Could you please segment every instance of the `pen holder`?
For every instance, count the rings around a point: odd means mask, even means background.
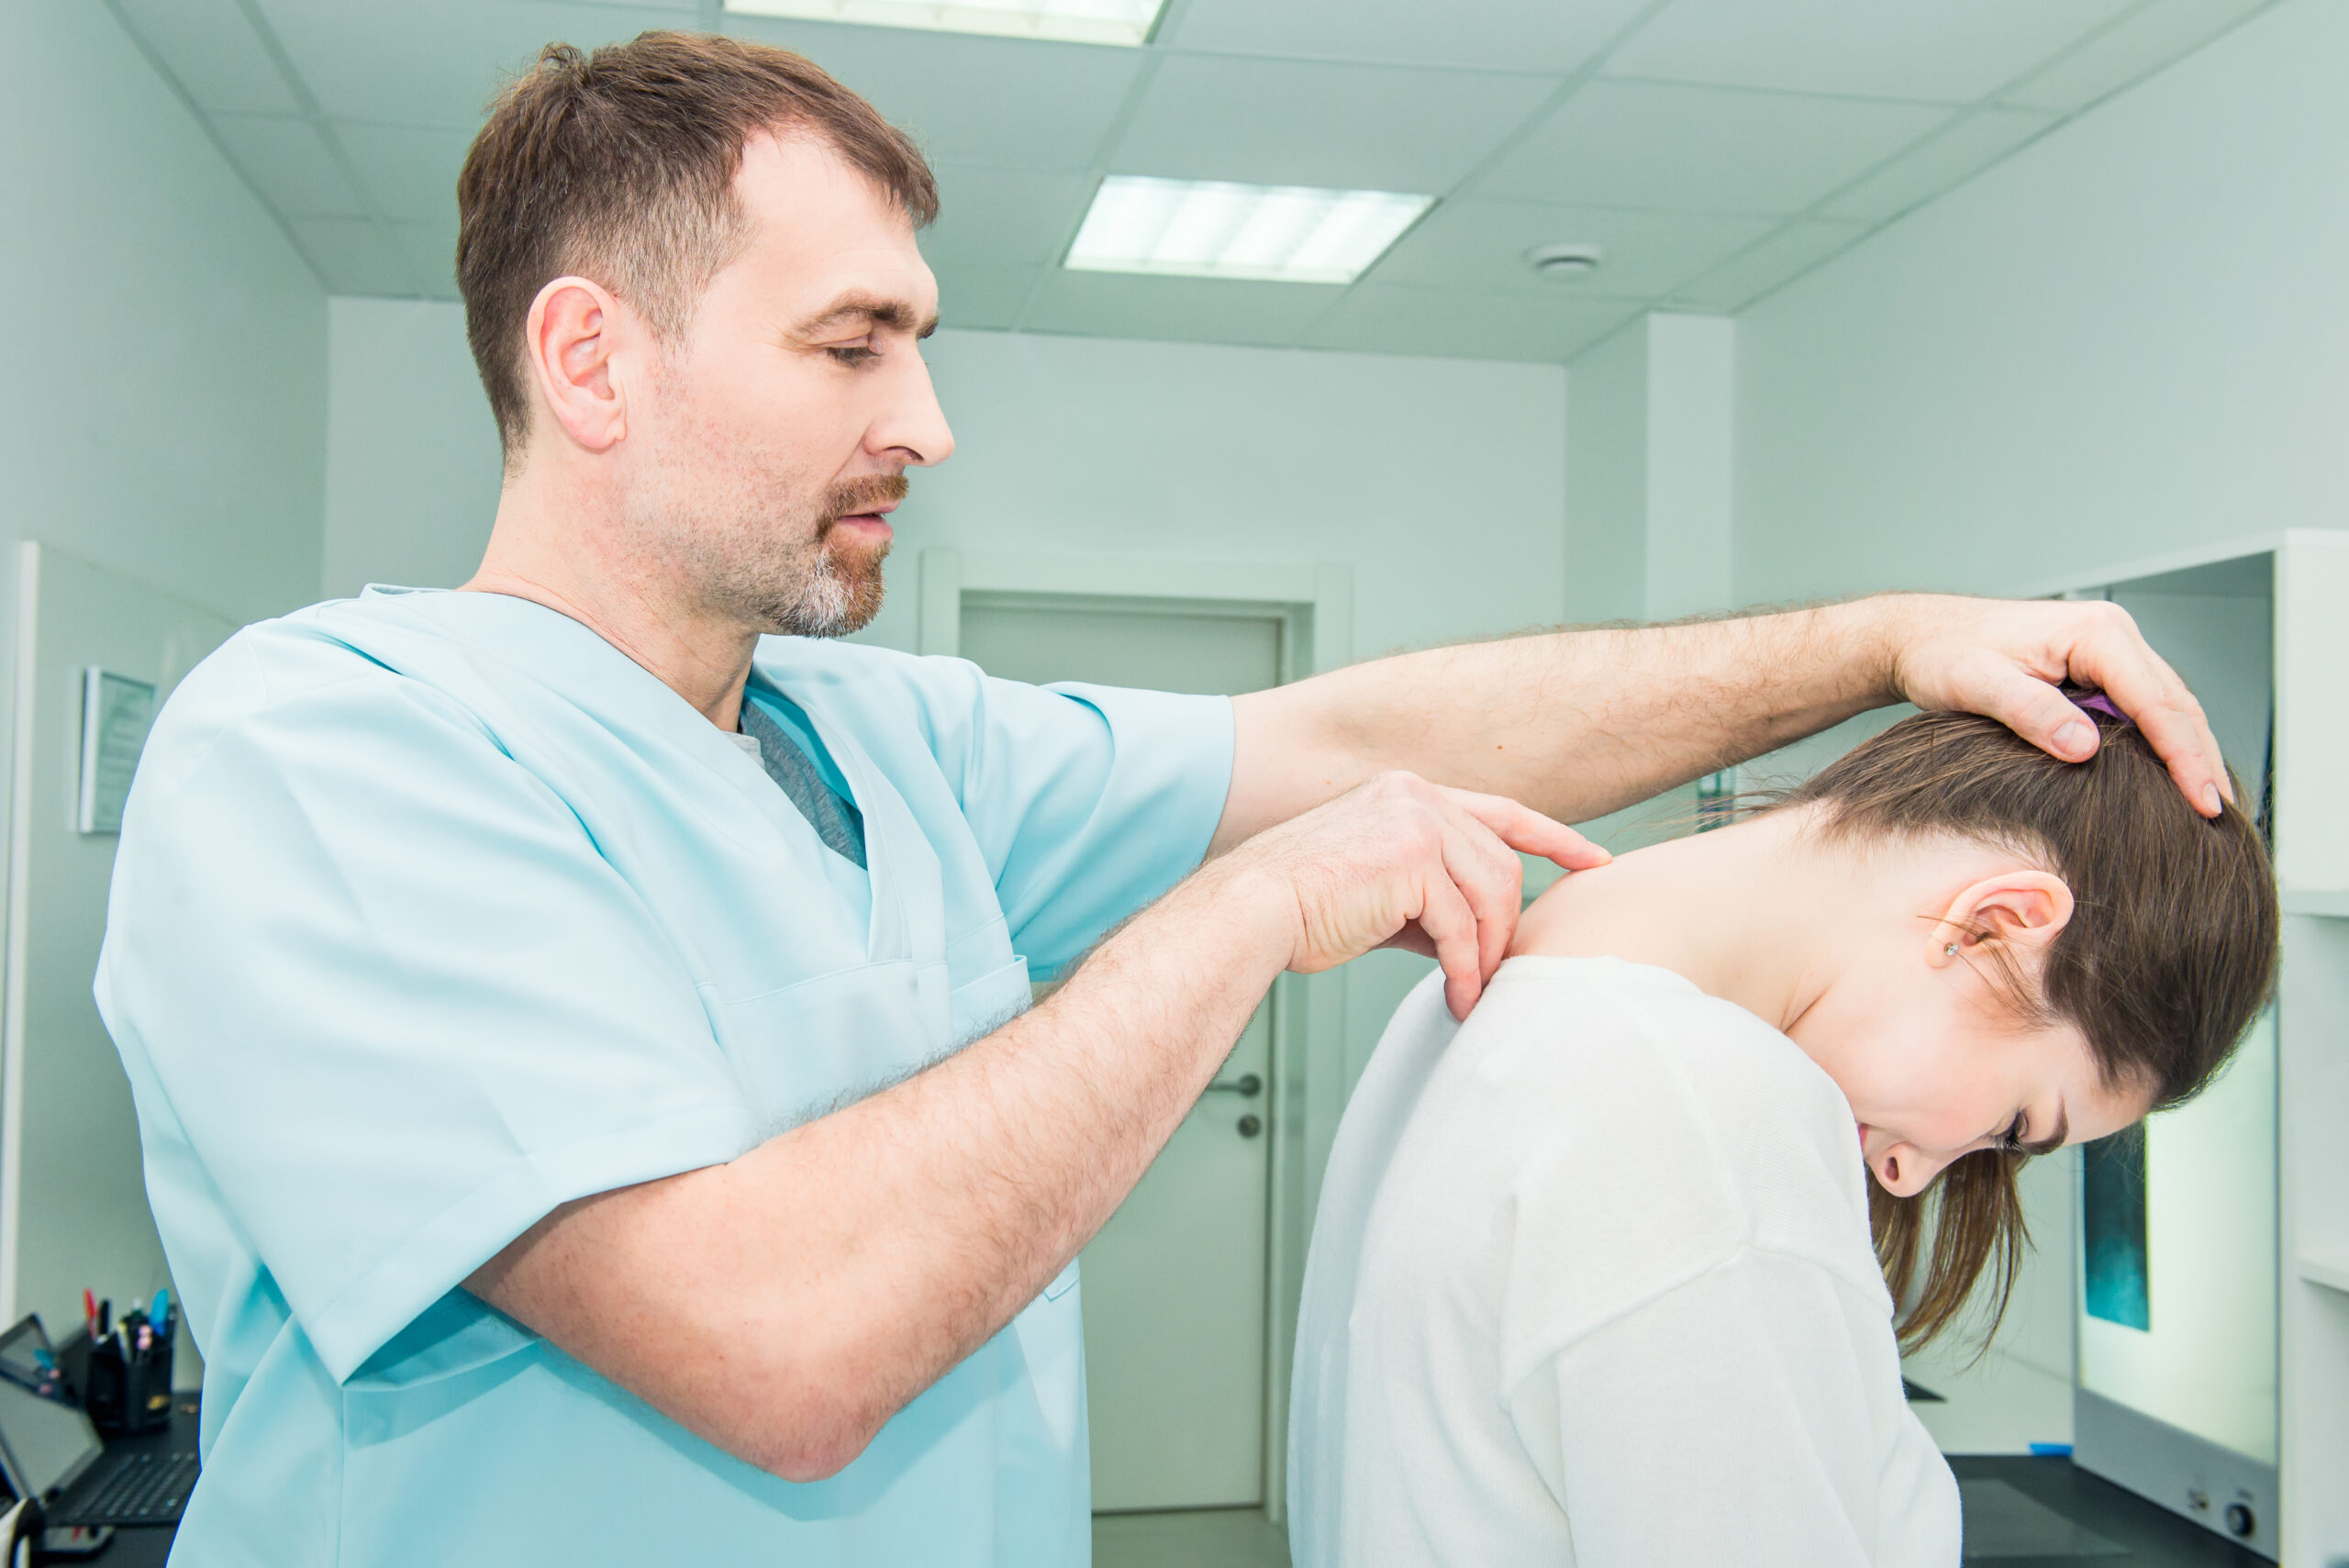
[[[101,1431],[114,1435],[132,1435],[164,1427],[171,1419],[173,1351],[169,1333],[154,1336],[145,1351],[137,1349],[135,1338],[127,1342],[109,1336],[97,1340],[90,1348],[83,1383],[85,1406],[92,1419]]]

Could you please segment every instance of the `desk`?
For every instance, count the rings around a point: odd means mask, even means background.
[[[94,1568],[164,1568],[175,1533],[175,1527],[118,1528],[111,1542],[98,1556],[86,1559],[39,1559],[36,1561],[88,1562]],[[175,1399],[172,1421],[168,1429],[133,1438],[114,1440],[108,1443],[109,1451],[195,1451],[198,1439],[198,1406],[193,1394],[183,1393]]]

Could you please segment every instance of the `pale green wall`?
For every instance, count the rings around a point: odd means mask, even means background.
[[[949,330],[925,346],[959,448],[944,466],[913,473],[885,606],[868,639],[910,650],[916,642],[915,560],[924,548],[1352,565],[1356,655],[1555,623],[1564,595],[1564,372],[1556,367]],[[457,305],[340,298],[332,302],[331,430],[326,486],[325,589],[342,595],[373,580],[452,586],[473,570],[495,508],[499,474],[496,439],[466,347]]]
[[[0,10],[12,71],[0,102],[0,210],[9,214],[7,244],[0,246],[0,295],[11,306],[6,371],[0,378],[0,460],[11,494],[0,541],[36,538],[244,620],[295,608],[317,596],[324,457],[326,295],[306,265],[106,8],[91,0],[6,0]]]
[[[2009,590],[2054,575],[2279,526],[2341,527],[2349,515],[2349,10],[2336,0],[2290,0],[1865,243],[1739,317],[1737,594],[1748,601],[1903,585]]]
[[[1648,356],[1644,317],[1575,360],[1569,370],[1565,532],[1565,617],[1573,623],[1645,619]]]
[[[467,346],[461,306],[444,303],[339,297],[331,301],[322,586],[326,597],[350,597],[371,581],[415,586],[452,586],[471,577],[486,542],[498,499],[502,458],[494,422]]]
[[[1670,619],[1731,606],[1735,323],[1728,318],[1654,312],[1640,317],[1573,363],[1569,375],[1566,610],[1572,622]]]

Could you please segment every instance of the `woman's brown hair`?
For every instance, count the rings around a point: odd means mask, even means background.
[[[2103,745],[2088,762],[2061,763],[1987,717],[1932,712],[1900,721],[1765,807],[1822,806],[1822,833],[1847,843],[1951,835],[2006,847],[2064,879],[2076,900],[2073,917],[2049,945],[2035,975],[2003,962],[2001,991],[2032,1024],[2068,1024],[2083,1033],[2106,1084],[2146,1095],[2154,1110],[2181,1104],[2213,1081],[2271,991],[2278,957],[2281,916],[2263,835],[2235,803],[2211,820],[2191,809],[2143,736],[2130,722],[2097,713]],[[1956,1319],[1986,1271],[1991,1281],[1984,1343],[1996,1329],[2028,1240],[2015,1182],[2021,1153],[1982,1149],[1955,1160],[1924,1193],[1904,1200],[1871,1183],[1871,1215],[1877,1252],[1895,1300],[1908,1303],[1899,1326],[1904,1350],[1927,1342]]]

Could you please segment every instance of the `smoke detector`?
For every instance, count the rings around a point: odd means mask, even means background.
[[[1603,257],[1603,249],[1596,244],[1568,242],[1544,245],[1528,250],[1526,259],[1530,266],[1542,277],[1562,281],[1570,281],[1583,277],[1597,270]]]

